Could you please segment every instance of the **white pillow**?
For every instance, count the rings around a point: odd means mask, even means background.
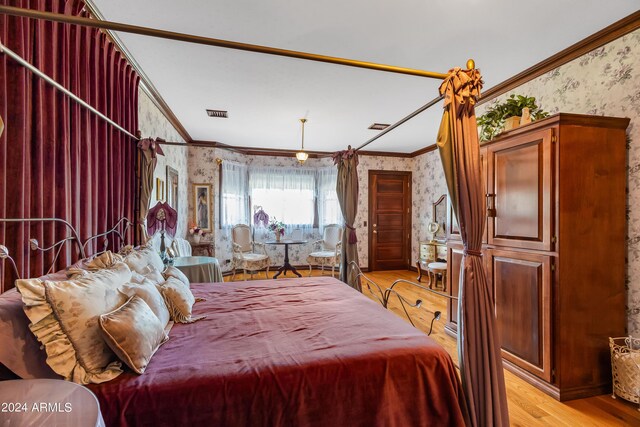
[[[155,284],[155,285],[159,285],[165,281],[165,279],[160,271],[156,269],[156,267],[152,265],[148,265],[145,269],[143,269],[142,275],[148,280]]]
[[[47,364],[58,374],[68,380],[83,384],[110,381],[122,372],[120,363],[102,338],[99,326],[99,316],[122,306],[127,299],[118,289],[131,280],[131,272],[125,263],[116,263],[111,269],[104,269],[71,279],[57,282],[29,279],[16,281],[16,286],[21,293],[25,312],[31,323],[29,327],[36,337],[44,346],[47,353]]]
[[[190,287],[190,282],[186,275],[180,270],[176,267],[172,266],[168,266],[162,274],[167,281],[170,277],[172,277],[179,280],[183,283],[188,287]]]
[[[142,284],[125,284],[122,289],[123,293],[130,297],[136,295],[144,300],[161,322],[164,329],[170,320],[170,313],[160,292],[154,283],[146,279]]]
[[[192,318],[192,308],[196,300],[191,291],[186,285],[177,279],[171,277],[160,286],[160,291],[164,299],[172,320],[177,323],[191,323],[204,318],[207,316],[203,316],[196,318]]]
[[[144,275],[145,273],[145,269],[150,265],[154,266],[158,272],[163,271],[164,265],[158,253],[152,247],[141,247],[132,251],[125,256],[124,260],[131,270]]]

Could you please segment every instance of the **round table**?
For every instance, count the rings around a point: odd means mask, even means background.
[[[217,259],[212,257],[200,256],[188,256],[186,257],[178,257],[173,259],[173,266],[177,268],[185,274],[191,283],[202,283],[223,282],[222,272]]]
[[[308,243],[306,240],[295,240],[283,239],[279,241],[273,240],[264,242],[264,244],[269,245],[284,245],[285,249],[285,255],[284,262],[283,266],[279,268],[277,272],[273,278],[276,279],[279,275],[283,273],[286,275],[287,270],[292,272],[299,277],[302,277],[300,273],[289,263],[289,258],[288,251],[289,245],[305,244]]]
[[[0,415],[1,425],[15,426],[30,425],[97,427],[104,427],[105,423],[100,411],[99,403],[95,395],[87,388],[75,383],[56,379],[29,379],[25,380],[0,381]]]

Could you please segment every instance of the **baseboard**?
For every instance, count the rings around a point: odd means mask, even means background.
[[[526,381],[534,386],[557,400],[562,402],[607,394],[611,394],[612,390],[612,382],[567,388],[561,388],[555,385],[548,383],[516,365],[503,359],[504,367],[518,377]]]
[[[504,368],[511,372],[518,377],[542,391],[557,400],[561,401],[561,397],[559,388],[553,385],[526,371],[514,364],[504,359],[503,360],[503,364]]]

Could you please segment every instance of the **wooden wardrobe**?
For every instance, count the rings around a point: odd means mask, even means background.
[[[481,147],[482,172],[486,188],[488,216],[483,248],[483,257],[493,298],[505,367],[558,400],[567,400],[611,392],[611,369],[607,337],[624,336],[626,329],[625,303],[626,207],[626,130],[630,119],[568,114],[561,113],[508,132]],[[462,246],[457,225],[450,214],[448,236],[448,292],[457,297]],[[457,333],[457,304],[449,302],[446,332]]]

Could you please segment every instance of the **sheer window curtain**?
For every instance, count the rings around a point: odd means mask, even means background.
[[[312,232],[314,220],[316,186],[314,169],[302,168],[260,167],[251,169],[249,173],[249,184],[252,207],[261,206],[271,219],[277,219],[285,224],[287,233],[291,233],[293,229],[301,229],[305,234]]]
[[[226,161],[222,162],[222,173],[221,177],[222,183],[221,187],[220,202],[222,206],[222,215],[220,224],[222,229],[229,232],[232,227],[237,224],[242,224],[251,225],[249,212],[248,185],[248,166]]]
[[[334,224],[343,224],[343,219],[336,191],[337,171],[335,167],[318,168],[316,173],[317,181],[317,198],[318,220],[318,225],[319,233],[322,234],[325,225]]]

